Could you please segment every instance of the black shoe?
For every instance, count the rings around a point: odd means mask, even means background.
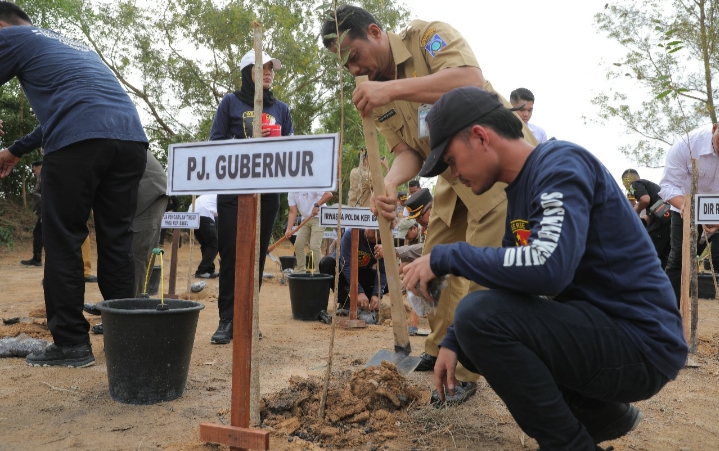
[[[456,405],[464,402],[472,396],[477,390],[477,383],[469,382],[460,382],[459,385],[454,387],[454,395],[450,395],[448,391],[445,388],[445,401],[447,405]],[[436,388],[432,393],[430,403],[435,407],[441,407],[443,404],[440,399]]]
[[[101,316],[101,312],[100,310],[96,308],[96,304],[84,304],[83,309],[86,313],[97,316]]]
[[[596,444],[606,441],[617,439],[625,435],[637,427],[641,420],[642,416],[641,412],[635,407],[627,403],[610,403],[601,409],[592,412],[590,415],[588,411],[573,411],[576,417],[581,421]]]
[[[99,323],[92,327],[91,330],[93,334],[103,334],[104,332],[102,323]]]
[[[195,278],[209,279],[213,279],[218,277],[219,273],[218,272],[208,273],[210,272],[207,272],[203,273],[195,273]]]
[[[54,344],[47,346],[40,354],[36,351],[26,357],[26,363],[31,366],[64,366],[69,367],[82,368],[94,365],[95,361],[92,351],[90,343],[82,343],[84,344],[65,346],[57,346]]]
[[[233,319],[220,319],[218,327],[216,331],[211,338],[210,342],[214,344],[228,344],[233,337]]]
[[[22,265],[31,266],[41,267],[42,266],[42,262],[40,260],[36,260],[33,258],[34,259],[24,260],[20,262]]]
[[[422,353],[420,356],[420,361],[419,365],[415,369],[415,371],[433,371],[437,358],[426,353]]]
[[[91,275],[89,276],[84,278],[85,282],[88,283],[97,283],[98,281],[97,277],[95,275]]]

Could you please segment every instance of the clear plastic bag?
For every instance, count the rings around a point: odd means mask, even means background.
[[[433,279],[428,285],[428,289],[431,299],[426,299],[422,296],[415,295],[415,294],[408,290],[407,293],[409,302],[414,311],[420,316],[425,316],[431,313],[435,313],[437,308],[442,290],[448,287],[448,276],[446,275],[441,277]],[[415,288],[419,291],[420,287],[419,282]]]
[[[25,334],[21,334],[16,337],[8,337],[0,339],[0,357],[25,357],[34,351],[41,352],[49,345],[48,341],[29,337]]]

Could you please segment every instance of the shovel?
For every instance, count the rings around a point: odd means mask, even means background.
[[[380,235],[384,250],[385,268],[391,304],[392,323],[394,336],[394,350],[379,350],[370,360],[366,366],[377,366],[383,361],[387,361],[396,365],[401,374],[406,375],[414,371],[421,359],[417,356],[410,356],[411,349],[404,308],[396,254],[394,248],[394,238],[392,234],[390,222],[379,213],[378,218]],[[376,196],[386,194],[380,158],[376,128],[372,117],[364,116],[362,120],[368,158],[370,166],[373,190]],[[368,76],[360,76],[355,78],[358,85],[369,80]]]

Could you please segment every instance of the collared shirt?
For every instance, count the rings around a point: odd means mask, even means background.
[[[401,34],[387,33],[394,61],[397,67],[397,79],[426,76],[444,69],[469,66],[480,67],[469,45],[459,32],[446,23],[415,20]],[[374,109],[375,122],[380,133],[385,137],[388,147],[392,150],[399,142],[404,142],[426,159],[430,152],[429,138],[419,138],[419,120],[418,110],[420,103],[404,101],[394,101],[385,106]],[[470,189],[451,177],[449,169],[441,175],[449,184],[438,183],[435,193],[434,212],[449,226],[455,207],[457,195],[467,207],[470,215],[476,219],[480,219],[505,199],[504,184],[498,184],[489,191],[479,196],[474,195]],[[538,143],[524,124],[525,139],[532,144]],[[487,80],[484,89],[490,92],[496,92]],[[499,95],[504,105],[511,108],[511,104]]]
[[[213,220],[217,218],[217,194],[208,194],[206,195],[202,195],[196,198],[195,203],[195,212],[198,212],[202,216],[207,217]],[[192,211],[192,204],[190,204],[188,211]]]
[[[719,193],[719,158],[712,149],[711,140],[712,134],[710,125],[696,129],[689,133],[688,138],[684,136],[675,142],[669,150],[666,157],[665,169],[660,183],[661,189],[659,196],[668,201],[674,197],[681,196],[691,192],[692,168],[690,153],[697,158],[699,171],[698,186],[698,193],[711,194]],[[675,212],[680,210],[671,207]]]
[[[528,123],[527,125],[534,136],[537,140],[539,144],[543,143],[547,141],[547,136],[545,130],[541,127],[533,123]]]
[[[314,208],[314,204],[319,202],[320,199],[324,196],[325,192],[290,192],[288,195],[288,205],[291,207],[296,206],[303,218],[307,218],[312,217],[312,213]],[[318,214],[314,216],[317,217],[319,213]]]

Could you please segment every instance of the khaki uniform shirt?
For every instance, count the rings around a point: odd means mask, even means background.
[[[448,68],[468,66],[479,68],[479,64],[466,40],[454,29],[446,23],[415,20],[401,34],[387,33],[393,56],[397,69],[397,79],[426,76]],[[448,169],[440,176],[434,194],[434,211],[449,227],[458,196],[465,204],[472,219],[479,220],[507,197],[504,191],[505,184],[498,183],[487,192],[479,196],[474,194],[457,179],[453,180]],[[375,122],[379,131],[385,138],[390,150],[403,141],[426,159],[430,152],[429,138],[419,138],[419,128],[418,109],[421,103],[402,101],[396,101],[374,110]],[[523,129],[526,140],[532,144],[538,144],[525,123]],[[484,90],[495,92],[490,82],[485,82]],[[511,107],[510,103],[500,96],[505,106]]]

